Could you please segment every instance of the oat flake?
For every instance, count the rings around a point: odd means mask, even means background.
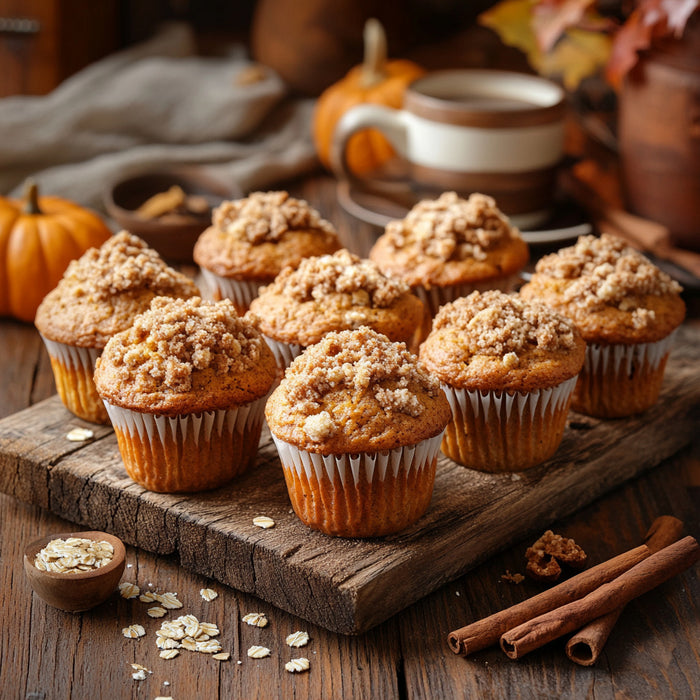
[[[174,658],[180,654],[179,650],[175,648],[171,648],[169,649],[165,649],[160,652],[159,656],[164,659],[169,660]]]
[[[221,661],[226,661],[230,659],[230,653],[228,652],[221,652],[212,655],[212,658]]]
[[[286,637],[285,641],[288,646],[293,647],[300,647],[304,646],[308,643],[310,638],[307,632],[303,631],[296,631]]]
[[[210,588],[200,588],[200,594],[203,599],[209,602],[213,600],[218,597],[218,593],[214,590]]]
[[[134,639],[142,637],[146,634],[144,627],[138,624],[133,624],[129,626],[122,629],[122,633],[124,637]]]
[[[118,587],[120,594],[123,598],[127,599],[131,599],[135,598],[139,595],[140,591],[139,587],[135,584],[130,582],[121,582]]]
[[[94,438],[94,433],[91,429],[77,427],[71,430],[66,434],[66,439],[72,442],[83,442]]]
[[[253,519],[253,524],[258,527],[265,529],[271,528],[275,526],[275,521],[271,518],[267,516],[258,516]]]
[[[266,647],[254,645],[249,648],[247,652],[248,657],[254,658],[258,659],[263,658],[270,656],[270,649]]]
[[[248,625],[262,628],[268,625],[268,619],[264,613],[256,613],[248,613],[242,617],[242,621],[246,622]]]
[[[298,673],[306,671],[310,669],[310,663],[308,659],[304,657],[293,659],[285,664],[285,669],[291,673],[298,672]]]
[[[161,618],[167,614],[167,610],[165,608],[158,606],[147,609],[147,615],[152,618]]]

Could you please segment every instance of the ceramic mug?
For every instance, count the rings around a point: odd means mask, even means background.
[[[472,69],[456,69],[432,72],[414,81],[405,91],[401,110],[370,104],[357,106],[343,115],[335,130],[332,157],[334,173],[341,179],[358,180],[349,170],[346,158],[347,143],[355,132],[368,128],[379,129],[408,163],[408,176],[414,188],[436,195],[442,191],[453,190],[466,197],[473,191],[492,195],[499,206],[520,228],[530,228],[545,221],[550,210],[555,192],[557,167],[563,156],[565,104],[565,91],[553,81],[531,75],[507,71]],[[373,181],[365,184],[371,189],[396,188],[396,183]]]

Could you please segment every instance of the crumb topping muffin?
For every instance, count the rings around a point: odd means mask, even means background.
[[[373,330],[364,327],[359,329],[328,333],[319,343],[311,346],[289,366],[281,383],[268,400],[266,414],[270,428],[276,436],[286,442],[309,451],[324,454],[379,451],[416,443],[441,433],[450,417],[449,406],[437,380],[429,375],[403,343],[395,343]]]
[[[287,265],[296,267],[304,257],[332,252],[340,248],[335,228],[304,200],[294,198],[284,191],[254,192],[244,199],[225,201],[214,210],[212,224],[199,238],[194,249],[194,259],[198,264],[216,274],[225,277],[267,279],[271,280]]]
[[[624,241],[609,234],[602,234],[599,238],[592,236],[579,237],[575,245],[546,256],[538,262],[532,280],[520,291],[524,297],[539,299],[573,319],[581,330],[586,340],[607,343],[653,342],[666,336],[681,323],[685,315],[685,306],[680,296],[681,286]]]
[[[394,339],[408,341],[421,321],[423,313],[423,305],[406,283],[385,277],[373,262],[362,259],[343,249],[331,255],[308,258],[302,261],[297,269],[285,268],[270,285],[261,290],[260,296],[251,302],[251,314],[255,315],[257,325],[264,334],[278,341],[307,346],[317,342],[329,331],[355,328],[365,325]]]
[[[494,290],[482,293],[474,292],[467,297],[460,298],[442,307],[433,322],[433,330],[420,349],[420,357],[430,371],[442,381],[459,388],[469,390],[492,390],[529,391],[555,386],[577,374],[583,364],[585,344],[574,323],[542,304],[526,302],[517,297]]]
[[[493,198],[476,192],[465,200],[453,192],[445,192],[437,200],[423,200],[413,207],[404,219],[390,222],[370,253],[370,257],[378,263],[385,274],[401,278],[412,286],[451,285],[469,281],[474,282],[519,271],[526,264],[529,255],[527,245],[518,231],[498,208]]]
[[[129,326],[134,316],[148,308],[151,300],[157,296],[192,297],[200,292],[191,279],[168,266],[155,251],[139,238],[124,230],[111,238],[100,247],[90,249],[80,258],[71,262],[59,284],[43,300],[37,312],[36,325],[41,334],[52,340],[80,347],[103,347],[111,336]]]
[[[168,415],[216,410],[251,401],[264,395],[271,387],[275,374],[274,358],[259,332],[248,322],[236,314],[232,302],[225,300],[215,303],[193,297],[186,300],[163,298],[154,299],[148,311],[136,317],[131,328],[116,335],[108,342],[96,366],[95,381],[99,394],[116,406]]]

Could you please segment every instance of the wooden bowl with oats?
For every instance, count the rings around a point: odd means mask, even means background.
[[[68,612],[79,612],[88,610],[102,603],[116,590],[125,567],[126,553],[124,545],[120,539],[108,533],[99,531],[83,531],[47,535],[27,545],[24,552],[24,567],[27,578],[35,593],[49,605]]]

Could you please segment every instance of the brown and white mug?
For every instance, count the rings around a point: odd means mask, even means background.
[[[332,157],[334,172],[340,179],[357,180],[347,166],[346,149],[350,137],[359,130],[373,128],[380,130],[408,163],[410,182],[427,191],[453,190],[464,196],[476,191],[491,195],[501,209],[521,228],[529,228],[543,222],[550,210],[555,192],[557,167],[563,157],[565,105],[565,92],[558,84],[540,77],[508,71],[473,69],[456,69],[432,72],[414,81],[405,91],[401,110],[370,104],[358,105],[343,115],[335,130]],[[395,182],[387,182],[387,187],[396,186]]]

